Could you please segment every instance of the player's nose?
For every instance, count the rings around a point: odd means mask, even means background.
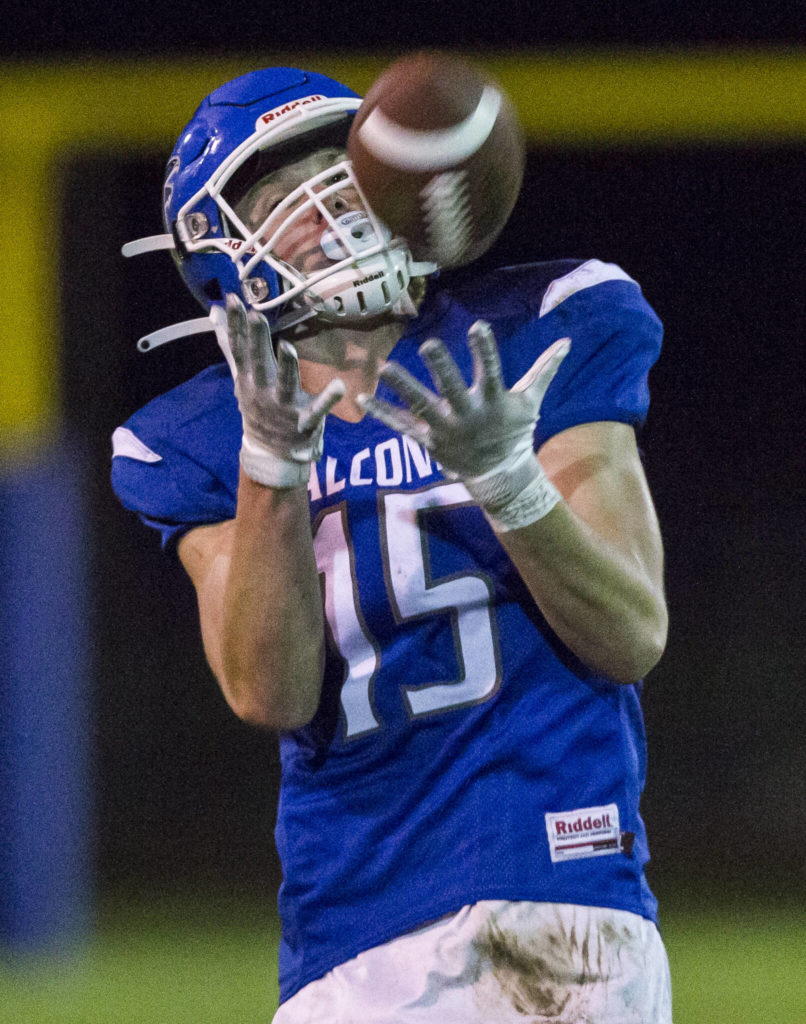
[[[359,209],[363,209],[363,205],[357,192],[352,186],[345,186],[330,194],[322,200],[331,214],[336,217],[348,212]]]

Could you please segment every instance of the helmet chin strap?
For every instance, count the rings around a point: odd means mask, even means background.
[[[212,311],[211,315],[181,322],[154,331],[140,338],[137,343],[137,349],[141,352],[146,352],[180,338],[208,332],[215,330],[215,326],[211,319]]]

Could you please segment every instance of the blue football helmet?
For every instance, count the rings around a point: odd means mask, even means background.
[[[208,317],[167,328],[141,339],[138,347],[146,349],[184,335],[214,328],[228,292],[240,294],[247,306],[265,313],[272,328],[281,330],[314,316],[336,322],[356,322],[388,312],[414,312],[407,294],[410,278],[434,272],[435,264],[415,263],[404,240],[394,239],[371,210],[346,158],[346,141],[352,119],[362,100],[349,88],[321,74],[283,67],[251,72],[221,86],[205,98],[180,136],[167,165],[163,196],[164,233],[124,245],[124,256],[160,249],[172,249],[183,280],[208,313]],[[240,205],[251,189],[268,175],[316,150],[332,148],[343,154],[337,162],[301,184],[258,224],[247,224]],[[275,248],[291,224],[314,206],[321,215],[323,229],[320,244],[328,265],[307,274],[277,256]],[[348,189],[357,198],[343,214],[330,198]]]

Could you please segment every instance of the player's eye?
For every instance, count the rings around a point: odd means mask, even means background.
[[[266,198],[260,205],[256,212],[259,216],[255,219],[258,219],[262,222],[274,212],[278,208],[285,198],[285,195],[280,194],[270,198]]]

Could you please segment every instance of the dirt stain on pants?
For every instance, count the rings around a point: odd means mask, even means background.
[[[630,925],[600,909],[548,906],[546,919],[538,929],[522,927],[511,904],[504,913],[491,919],[475,941],[475,951],[482,965],[482,975],[487,965],[500,989],[500,994],[524,1020],[557,1024],[585,1024],[605,1019],[604,1014],[629,1006],[631,988],[643,957],[639,934]]]

